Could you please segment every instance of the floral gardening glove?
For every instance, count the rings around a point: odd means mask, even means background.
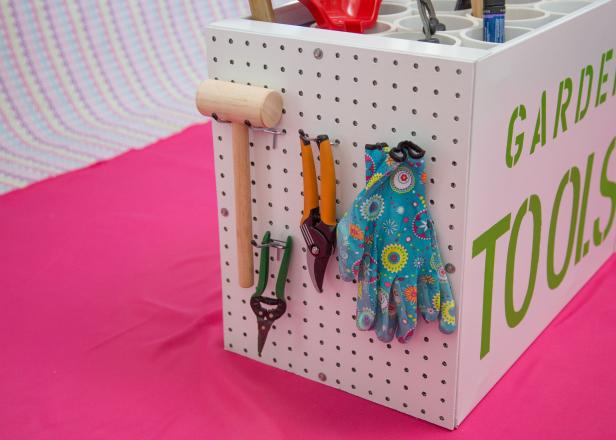
[[[415,328],[419,311],[426,321],[432,321],[439,318],[440,329],[446,333],[455,330],[455,305],[449,284],[442,264],[434,231],[425,203],[425,176],[423,159],[406,158],[400,163],[389,154],[392,149],[384,144],[366,147],[366,188],[360,193],[350,209],[339,223],[338,230],[339,265],[341,276],[346,281],[358,280],[357,325],[362,330],[375,329],[378,339],[388,342],[395,336],[402,342],[408,340]]]

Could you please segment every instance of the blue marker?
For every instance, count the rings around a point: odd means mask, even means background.
[[[483,24],[484,26],[484,42],[501,43],[505,42],[505,0],[484,0]]]

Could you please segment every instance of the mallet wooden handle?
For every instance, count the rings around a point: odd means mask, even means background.
[[[244,124],[232,123],[232,142],[235,196],[235,211],[238,273],[240,286],[245,288],[254,285],[254,274],[253,251],[251,242],[252,238],[251,180],[250,171],[250,157],[248,145],[249,141],[248,127]]]

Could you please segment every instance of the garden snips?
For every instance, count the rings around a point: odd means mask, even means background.
[[[250,300],[251,307],[257,318],[258,332],[258,354],[261,355],[268,334],[271,328],[272,324],[284,314],[286,310],[285,293],[285,287],[291,254],[292,248],[292,239],[290,235],[285,242],[271,239],[269,231],[264,234],[261,245],[257,246],[261,249],[259,272],[259,277],[256,290]],[[276,247],[284,251],[275,287],[275,297],[267,297],[263,296],[268,281],[269,275],[270,247]],[[263,305],[270,306],[267,308]]]
[[[327,135],[321,135],[312,140],[307,134],[299,130],[301,148],[304,194],[304,207],[300,228],[307,246],[307,265],[313,284],[318,291],[322,292],[323,281],[329,259],[334,251],[336,243],[336,180],[333,155],[330,141]],[[320,161],[320,202],[317,187],[317,179],[315,165],[311,147],[311,140],[315,141],[319,149]]]

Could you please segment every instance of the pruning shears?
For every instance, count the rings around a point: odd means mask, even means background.
[[[311,279],[315,287],[319,292],[323,291],[323,280],[329,259],[334,251],[336,243],[336,178],[331,144],[327,135],[321,135],[312,140],[304,131],[299,130],[301,150],[304,192],[304,208],[300,228],[307,246],[307,264]],[[315,141],[319,149],[321,169],[320,190],[320,201],[314,160],[311,147],[311,140]]]
[[[290,235],[285,242],[271,239],[269,230],[264,235],[260,246],[261,250],[259,272],[259,277],[255,293],[251,296],[250,305],[257,319],[258,333],[258,354],[261,355],[263,349],[269,332],[274,322],[285,314],[287,306],[285,299],[285,287],[290,260],[292,247],[292,239]],[[276,247],[284,249],[284,253],[276,281],[275,290],[275,297],[269,297],[263,296],[268,281],[269,275],[270,247]]]

